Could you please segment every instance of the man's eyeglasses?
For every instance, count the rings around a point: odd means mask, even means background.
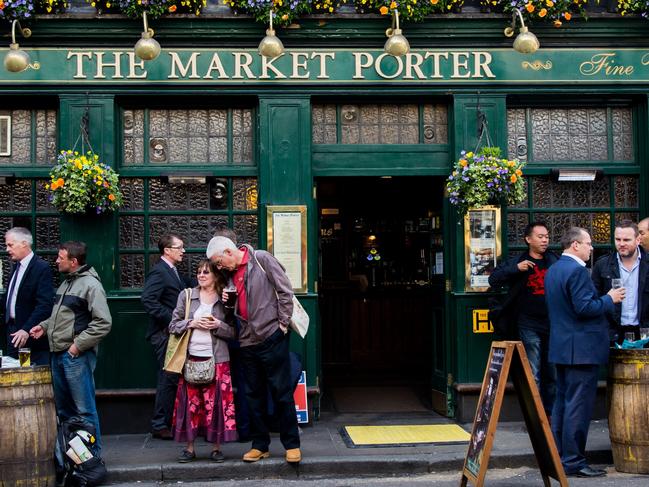
[[[184,250],[184,245],[180,245],[178,246],[171,246],[167,248],[178,250]]]

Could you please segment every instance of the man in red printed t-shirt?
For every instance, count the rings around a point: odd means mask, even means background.
[[[211,239],[205,255],[220,269],[230,272],[237,290],[237,300],[235,304],[235,315],[240,321],[239,341],[242,365],[247,386],[246,397],[250,411],[250,435],[253,447],[242,457],[244,462],[254,462],[269,457],[270,434],[265,419],[267,394],[269,390],[279,419],[280,439],[286,451],[286,461],[290,463],[301,462],[300,441],[293,395],[294,385],[290,368],[288,326],[293,310],[292,300],[293,296],[292,285],[282,266],[272,254],[262,250],[256,250],[245,244],[238,247],[229,238],[218,236]],[[227,302],[228,294],[224,292],[222,298]]]
[[[547,250],[549,243],[549,234],[546,224],[539,222],[531,222],[524,230],[524,239],[529,249],[518,256],[514,256],[498,266],[489,277],[489,283],[492,288],[509,287],[509,293],[506,299],[506,318],[515,325],[520,339],[524,344],[527,356],[548,417],[550,418],[555,397],[556,381],[556,369],[548,360],[550,325],[545,298],[544,278],[549,267],[557,261],[557,256],[552,252]]]

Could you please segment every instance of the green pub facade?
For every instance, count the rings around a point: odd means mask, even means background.
[[[144,339],[147,319],[139,300],[146,273],[158,257],[157,238],[170,231],[182,235],[187,251],[181,270],[192,272],[214,231],[223,226],[234,228],[240,240],[281,254],[312,324],[305,340],[292,336],[292,348],[302,356],[313,410],[317,415],[323,391],[337,388],[394,386],[414,389],[430,408],[463,421],[472,419],[492,335],[484,314],[490,294],[483,281],[495,259],[524,249],[521,233],[528,221],[547,221],[555,249],[562,231],[575,224],[591,230],[598,255],[612,247],[614,222],[625,217],[636,220],[648,214],[646,188],[648,147],[649,43],[647,20],[597,13],[563,26],[531,25],[543,46],[533,54],[518,54],[501,32],[510,19],[466,7],[463,13],[430,17],[421,23],[401,23],[412,50],[397,58],[382,51],[389,17],[351,14],[308,17],[277,33],[287,49],[278,59],[267,59],[256,51],[265,27],[244,16],[210,12],[209,6],[203,14],[150,21],[163,48],[159,58],[142,62],[131,47],[140,34],[141,23],[119,16],[98,17],[81,9],[62,16],[43,16],[31,23],[32,38],[18,40],[31,57],[31,67],[21,73],[0,72],[0,231],[18,225],[33,229],[36,252],[54,263],[59,241],[75,238],[89,243],[90,261],[101,275],[114,319],[113,330],[101,346],[96,381],[105,420],[117,424],[126,410],[137,420],[127,428],[146,428],[155,379],[153,354]],[[476,149],[480,114],[486,119],[489,138],[509,156],[526,161],[527,199],[519,205],[459,217],[444,195],[445,181],[461,151]],[[85,118],[93,151],[119,172],[125,203],[114,215],[60,215],[49,203],[44,185],[59,149],[79,149],[80,123]],[[470,246],[482,238],[494,243],[486,258]],[[2,283],[6,288],[10,262],[3,252]],[[565,182],[556,177],[567,169],[582,175]]]

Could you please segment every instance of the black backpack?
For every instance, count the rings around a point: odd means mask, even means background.
[[[107,472],[105,464],[98,454],[98,450],[95,440],[95,427],[78,418],[73,418],[58,425],[57,440],[55,451],[56,479],[58,487],[91,487],[99,485],[106,480]],[[71,447],[70,442],[77,438],[83,443],[93,456],[89,459],[79,464],[72,460],[66,453]]]

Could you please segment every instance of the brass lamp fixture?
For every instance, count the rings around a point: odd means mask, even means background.
[[[154,30],[148,27],[147,14],[145,11],[143,14],[144,31],[141,35],[141,39],[135,45],[134,49],[136,56],[145,61],[156,59],[159,55],[161,51],[161,45],[153,38],[154,34]]]
[[[525,26],[522,14],[521,14],[520,10],[516,9],[513,14],[512,21],[512,25],[504,30],[504,36],[511,37],[515,34],[516,20],[516,15],[517,13],[521,24],[520,31],[513,44],[513,48],[518,52],[524,54],[530,54],[535,52],[539,49],[540,44],[536,36]]]
[[[37,62],[31,65],[31,60],[29,54],[23,50],[20,49],[15,37],[15,29],[17,24],[23,37],[28,38],[30,37],[32,33],[30,29],[21,27],[19,20],[12,20],[12,41],[10,45],[10,49],[5,56],[4,61],[5,69],[10,72],[18,73],[23,71],[30,67],[33,69],[39,69],[41,64]]]
[[[409,42],[403,34],[399,24],[399,17],[398,10],[394,10],[392,17],[392,27],[386,30],[386,35],[388,38],[384,46],[384,51],[389,54],[396,57],[407,54],[410,49]]]
[[[280,39],[275,35],[275,31],[273,28],[273,11],[270,11],[269,16],[270,22],[269,29],[266,30],[266,35],[259,44],[258,50],[260,55],[269,58],[276,58],[284,52],[284,46]]]

